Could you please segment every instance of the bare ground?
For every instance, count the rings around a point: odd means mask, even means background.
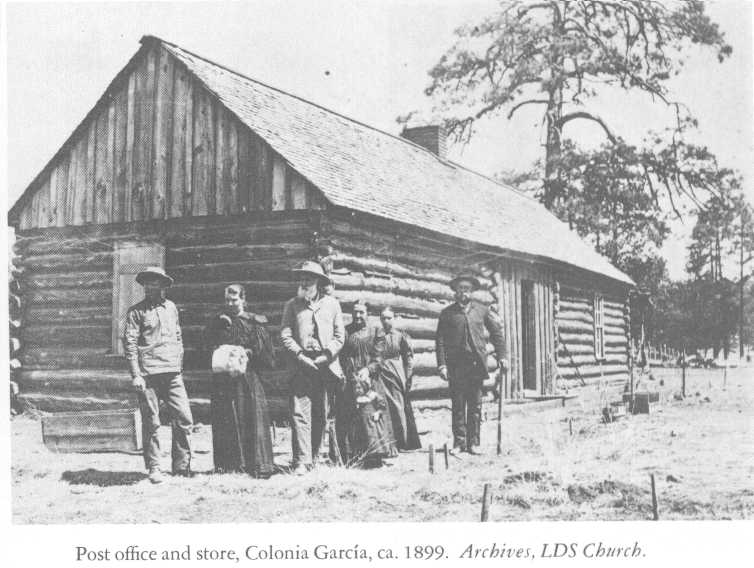
[[[39,419],[26,415],[11,420],[13,522],[18,523],[125,523],[297,521],[478,521],[483,484],[491,483],[493,496],[489,520],[643,520],[652,518],[649,473],[655,473],[661,519],[753,519],[754,511],[754,368],[729,370],[725,389],[722,370],[689,371],[686,399],[677,400],[673,395],[681,390],[679,369],[656,370],[650,388],[662,391],[661,403],[648,415],[631,416],[610,424],[601,424],[599,391],[583,392],[576,403],[565,408],[505,416],[502,457],[495,455],[496,407],[488,402],[484,408],[490,419],[482,426],[486,455],[451,457],[447,471],[441,454],[436,455],[434,476],[428,472],[427,452],[403,454],[382,470],[366,470],[321,466],[303,478],[281,473],[268,480],[256,480],[240,474],[212,474],[211,428],[199,424],[193,437],[195,478],[170,478],[157,487],[146,481],[140,456],[121,454],[52,454],[42,445]],[[416,410],[423,444],[439,447],[451,438],[449,408]],[[283,467],[289,460],[287,430],[278,429],[275,460]],[[164,447],[169,447],[167,428],[163,428]]]

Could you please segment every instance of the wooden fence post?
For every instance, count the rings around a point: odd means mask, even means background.
[[[449,469],[449,451],[447,442],[446,442],[443,447],[444,461],[446,470]]]
[[[431,443],[428,448],[428,464],[429,472],[434,475],[434,447]]]
[[[491,500],[491,487],[489,483],[485,483],[484,485],[482,501],[481,522],[487,522],[489,517],[489,511]]]
[[[655,475],[650,473],[651,485],[652,506],[653,512],[653,520],[659,520],[658,505],[657,496],[656,494]]]
[[[682,398],[686,398],[686,368],[687,366],[685,346],[682,353],[682,362],[681,366],[682,370]]]
[[[499,457],[502,453],[502,416],[504,389],[504,385],[507,380],[507,372],[501,368],[500,371],[500,385],[498,401],[497,433],[497,454]]]

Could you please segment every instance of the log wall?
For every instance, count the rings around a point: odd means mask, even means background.
[[[369,304],[370,319],[377,325],[379,313],[384,306],[391,306],[396,314],[396,325],[409,333],[416,353],[415,397],[447,396],[447,384],[438,377],[434,342],[439,312],[453,301],[453,293],[447,284],[459,272],[476,271],[485,289],[476,294],[478,300],[494,306],[502,319],[511,368],[506,397],[524,390],[521,357],[522,342],[521,289],[525,281],[531,281],[536,310],[534,323],[536,355],[533,383],[528,394],[544,394],[552,391],[554,373],[554,326],[552,308],[552,269],[543,264],[481,255],[479,250],[470,249],[468,244],[449,239],[433,238],[426,233],[383,221],[374,221],[362,216],[345,213],[340,215],[333,211],[321,235],[332,247],[333,277],[336,294],[347,312],[356,299],[362,298]],[[488,344],[489,389],[494,383],[495,362],[492,346]]]
[[[436,374],[435,335],[439,312],[454,300],[448,283],[459,271],[475,271],[484,285],[476,299],[494,306],[502,319],[511,367],[506,396],[552,394],[557,376],[567,380],[627,372],[625,296],[609,288],[600,288],[605,299],[605,358],[599,362],[594,357],[593,288],[579,288],[553,265],[487,253],[467,243],[372,217],[332,208],[325,211],[261,211],[238,215],[26,230],[19,233],[16,246],[23,272],[21,285],[24,296],[22,370],[19,381],[28,399],[43,408],[68,409],[84,406],[127,407],[129,382],[124,359],[112,353],[113,268],[115,243],[138,240],[164,245],[166,269],[177,281],[168,294],[180,309],[186,349],[185,364],[189,393],[196,404],[207,406],[209,353],[201,345],[204,326],[221,309],[224,285],[240,281],[247,289],[250,310],[267,315],[276,347],[283,303],[296,292],[289,271],[303,260],[318,257],[330,265],[335,294],[347,314],[356,299],[367,300],[374,324],[382,307],[392,306],[399,326],[410,334],[415,351],[415,399],[447,397],[447,384]],[[523,288],[531,290],[531,375],[524,381]],[[266,377],[269,397],[281,416],[286,412],[285,373]],[[488,344],[489,389],[494,383],[494,356]]]
[[[68,228],[27,231],[19,234],[16,245],[23,271],[20,283],[24,298],[22,370],[19,381],[26,399],[43,409],[62,410],[86,407],[123,407],[135,402],[128,393],[130,382],[124,357],[112,354],[113,258],[115,243],[135,240],[163,244],[166,251],[165,268],[177,281],[167,294],[179,308],[184,338],[187,387],[194,403],[207,406],[209,354],[202,342],[203,330],[209,321],[222,307],[224,286],[237,281],[245,285],[250,310],[268,316],[274,342],[279,350],[279,328],[283,302],[294,294],[295,286],[290,279],[290,270],[312,255],[312,236],[317,222],[306,211],[282,211],[231,217],[226,219],[182,220],[157,223],[153,221],[76,229]],[[276,382],[279,376],[270,377],[270,399],[280,413],[287,405],[283,385]]]
[[[259,137],[244,125],[190,74],[187,69],[163,48],[148,42],[116,78],[93,109],[36,179],[13,210],[11,222],[21,229],[86,225],[213,215],[234,215],[254,211],[323,208],[324,202],[321,193],[295,171]]]
[[[578,383],[582,380],[604,377],[618,378],[628,375],[628,318],[626,294],[615,290],[604,292],[594,288],[585,288],[565,285],[559,288],[559,295],[556,317],[558,337],[557,360],[558,375],[569,383]],[[604,357],[598,359],[595,350],[595,325],[594,321],[595,293],[601,293],[603,298],[604,312]]]

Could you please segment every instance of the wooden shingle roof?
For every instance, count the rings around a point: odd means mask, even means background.
[[[172,44],[160,40],[166,48],[215,94],[226,107],[289,162],[293,168],[311,181],[333,204],[495,247],[560,261],[631,285],[631,279],[612,265],[538,202],[513,189],[444,159],[413,143],[352,120],[307,101],[236,73]]]

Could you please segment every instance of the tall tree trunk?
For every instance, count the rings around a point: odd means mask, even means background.
[[[552,210],[555,204],[561,196],[560,179],[561,141],[561,132],[558,125],[562,112],[562,89],[555,87],[549,92],[549,100],[546,113],[547,123],[547,136],[545,148],[545,174],[543,203],[547,209]]]
[[[739,357],[742,362],[744,356],[744,256],[745,214],[746,208],[742,207],[740,215],[740,257],[739,302]]]

